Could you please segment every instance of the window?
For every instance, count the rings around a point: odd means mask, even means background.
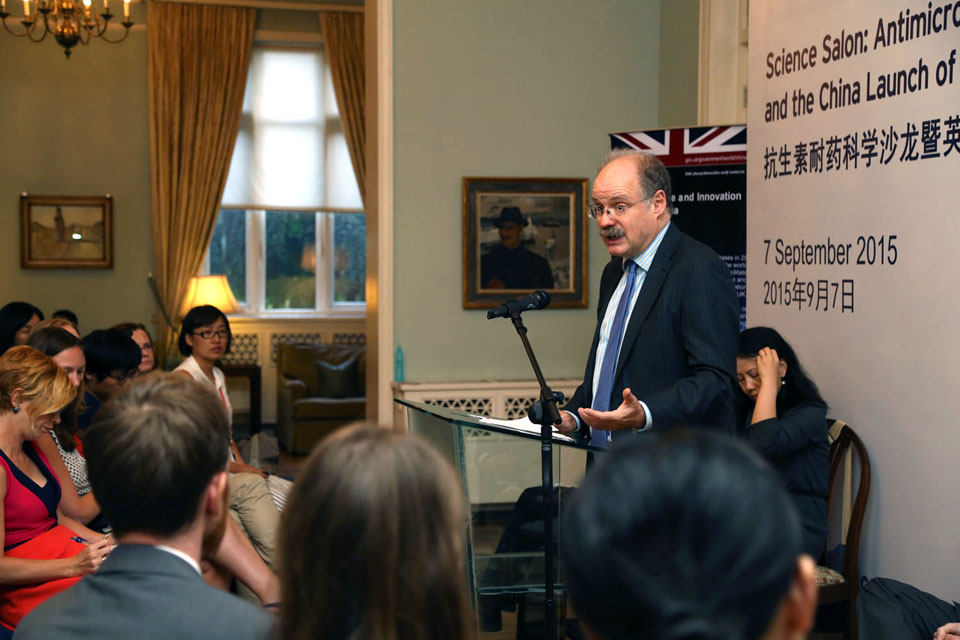
[[[208,253],[207,270],[213,274],[225,274],[242,309],[252,315],[331,315],[363,312],[365,305],[366,226],[360,198],[323,50],[254,47],[239,131],[222,202]]]

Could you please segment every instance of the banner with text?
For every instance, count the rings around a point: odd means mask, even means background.
[[[960,194],[960,1],[899,1],[775,0],[751,3],[749,21],[749,141],[747,257],[748,316],[752,325],[773,325],[792,343],[831,407],[830,415],[847,421],[861,435],[871,458],[873,478],[861,548],[862,572],[898,578],[951,599],[960,599],[960,573],[955,566],[960,546],[955,532],[960,524],[960,477],[954,473],[960,441],[954,398],[960,385],[957,271],[953,260],[960,224],[955,215]]]
[[[664,163],[670,173],[675,211],[673,222],[684,232],[714,249],[726,263],[733,277],[740,303],[740,326],[744,329],[746,313],[746,127],[742,125],[664,129],[610,134],[611,147],[641,149],[657,155]]]

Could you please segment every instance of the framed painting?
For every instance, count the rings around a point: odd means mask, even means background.
[[[541,289],[550,293],[552,307],[587,307],[587,241],[585,219],[588,180],[584,178],[498,178],[464,177],[462,186],[463,212],[463,307],[470,309],[493,308],[510,299]]]
[[[112,196],[52,196],[30,195],[25,193],[20,196],[21,220],[21,267],[26,268],[91,268],[112,269]]]

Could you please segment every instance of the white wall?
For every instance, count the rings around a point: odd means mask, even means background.
[[[957,570],[960,484],[955,472],[960,436],[955,417],[960,371],[954,360],[960,349],[955,257],[959,223],[956,216],[960,154],[902,162],[908,124],[922,130],[923,121],[939,118],[946,136],[945,118],[955,117],[960,99],[960,71],[943,86],[936,86],[935,65],[956,56],[960,27],[886,47],[874,47],[878,21],[896,20],[910,3],[892,1],[835,3],[824,0],[808,0],[791,4],[752,3],[750,21],[750,77],[748,193],[748,323],[774,325],[791,341],[832,407],[830,414],[848,421],[862,437],[870,455],[873,477],[862,546],[862,569],[866,574],[894,577],[950,599],[960,598],[960,574]],[[888,163],[860,158],[856,168],[771,178],[765,171],[764,154],[785,145],[792,152],[796,144],[856,133],[861,152],[863,131],[877,130],[879,151],[891,126],[897,134],[897,149]],[[852,308],[812,309],[782,304],[765,304],[765,282],[814,282],[822,280],[832,283],[852,282]],[[849,243],[854,251],[851,264],[776,265],[776,239],[788,243]],[[916,66],[921,59],[929,68],[929,88],[869,102],[868,91],[876,94],[878,74]],[[767,79],[767,55],[810,47],[817,46],[816,66]],[[788,94],[788,119],[765,123],[765,104],[799,89],[814,94],[814,113],[796,116]],[[823,62],[823,36],[866,32],[868,36],[854,56]],[[820,85],[840,82],[861,84],[859,103],[820,108]],[[895,234],[896,255],[888,248],[875,264],[858,264],[858,237],[889,240]],[[917,156],[924,152],[918,136]],[[772,241],[768,260],[765,242]]]
[[[608,146],[607,132],[657,126],[658,110],[660,2],[585,1],[573,0],[461,0],[457,2],[407,0],[395,3],[395,236],[395,339],[405,352],[406,380],[419,381],[533,378],[511,324],[486,320],[484,312],[461,309],[461,178],[465,176],[538,177],[591,177]],[[608,257],[602,245],[591,236],[589,255],[590,308],[530,313],[525,319],[533,346],[548,377],[581,377],[596,319],[599,276]]]

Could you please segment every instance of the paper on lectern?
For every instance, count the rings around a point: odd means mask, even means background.
[[[532,434],[539,435],[541,431],[540,425],[534,423],[527,417],[511,420],[506,420],[474,415],[480,422],[499,426],[514,430]],[[559,433],[555,425],[552,429],[554,439],[569,442],[575,441],[568,436]]]

